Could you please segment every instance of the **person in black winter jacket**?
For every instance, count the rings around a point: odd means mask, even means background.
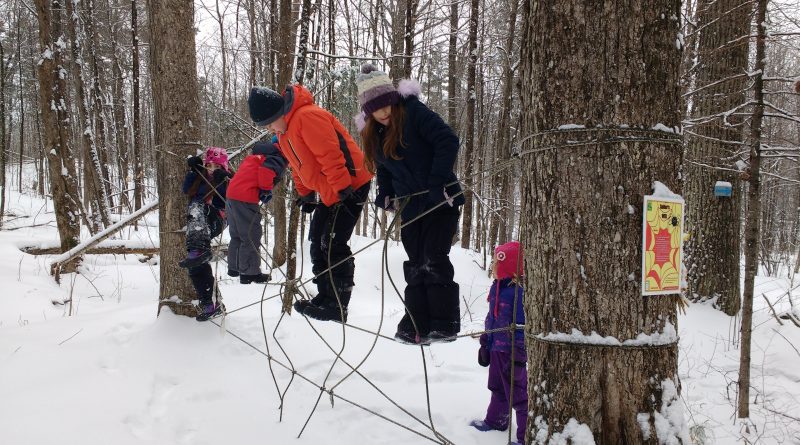
[[[225,198],[228,181],[232,175],[229,170],[227,152],[221,147],[208,147],[203,158],[196,156],[187,158],[188,170],[183,183],[182,190],[189,200],[187,212],[186,245],[188,257],[180,262],[181,267],[187,268],[190,278],[198,296],[199,304],[197,320],[204,321],[222,311],[222,307],[213,301],[213,297],[218,291],[211,267],[208,263],[211,258],[211,239],[221,234],[225,227]]]
[[[395,338],[402,342],[416,344],[437,341],[451,341],[460,330],[459,287],[454,281],[454,269],[448,255],[456,232],[460,215],[459,207],[464,204],[463,193],[454,171],[459,145],[459,139],[443,119],[419,100],[420,88],[418,82],[402,79],[397,90],[387,75],[366,63],[357,79],[359,101],[363,112],[358,123],[367,166],[376,172],[378,190],[375,204],[388,211],[400,211],[403,223],[407,225],[401,229],[401,240],[409,258],[404,264],[406,313],[399,324]]]

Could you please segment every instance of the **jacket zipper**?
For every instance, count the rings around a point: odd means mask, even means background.
[[[293,146],[290,139],[287,137],[286,139],[289,146],[300,167],[302,167],[302,162],[299,157],[299,156]]]

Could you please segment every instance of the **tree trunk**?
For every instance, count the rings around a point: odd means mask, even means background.
[[[735,165],[742,142],[742,118],[708,118],[732,109],[746,102],[747,78],[741,75],[748,69],[748,39],[739,39],[750,32],[749,0],[700,0],[697,10],[699,33],[695,82],[696,93],[692,95],[692,118],[700,120],[687,134],[686,169],[687,232],[692,234],[685,247],[688,271],[688,293],[694,300],[718,297],[717,306],[728,315],[736,315],[740,306],[740,232],[741,186]],[[714,197],[714,186],[717,181],[731,182],[734,191],[731,197]],[[729,42],[740,41],[736,45]]]
[[[108,152],[106,138],[106,128],[100,80],[100,70],[97,52],[99,45],[99,34],[94,20],[95,9],[94,0],[88,0],[83,6],[82,16],[88,38],[84,40],[88,51],[87,57],[91,75],[89,93],[89,109],[93,116],[94,124],[94,151],[86,161],[87,167],[96,170],[91,174],[96,176],[93,183],[95,193],[91,202],[97,212],[104,227],[110,225],[109,209],[112,205],[110,199],[110,177],[108,167]]]
[[[392,16],[391,53],[389,76],[395,82],[401,78],[404,72],[404,44],[405,40],[404,35],[406,27],[405,22],[408,3],[415,0],[396,0],[395,10]]]
[[[505,47],[502,80],[502,97],[500,109],[500,114],[497,126],[496,149],[498,153],[497,158],[502,161],[511,159],[511,122],[510,115],[513,104],[513,90],[515,75],[512,58],[515,53],[514,46],[517,15],[519,0],[510,0],[509,20]],[[492,206],[498,210],[492,217],[492,222],[490,232],[490,240],[493,241],[496,237],[498,245],[508,241],[508,233],[507,222],[515,200],[510,191],[510,177],[513,171],[512,169],[506,169],[496,175],[496,183],[499,184],[497,205]]]
[[[6,191],[7,179],[6,175],[7,161],[7,151],[9,144],[6,139],[7,134],[6,127],[6,108],[5,87],[6,69],[5,52],[3,42],[0,40],[0,228],[2,228],[6,202]]]
[[[745,270],[741,328],[741,350],[738,389],[738,418],[749,418],[749,408],[752,319],[755,275],[757,275],[760,234],[759,222],[761,203],[760,193],[761,189],[760,177],[762,125],[764,110],[764,92],[763,75],[766,64],[766,20],[767,0],[758,0],[756,4],[756,22],[757,31],[755,64],[753,74],[754,109],[750,127],[749,185],[745,229]]]
[[[474,138],[475,107],[476,95],[477,36],[479,15],[479,0],[471,0],[471,6],[468,47],[467,84],[466,117],[467,125],[464,132],[464,149],[463,156],[466,162],[463,171],[465,175],[472,174],[476,154]],[[473,192],[466,189],[464,194],[465,202],[462,212],[463,214],[461,240],[461,248],[469,249],[471,244],[473,201]]]
[[[123,70],[118,52],[117,34],[114,26],[118,21],[117,16],[114,12],[117,8],[117,0],[107,2],[108,9],[109,33],[111,46],[110,51],[110,60],[112,68],[113,96],[112,105],[115,129],[114,136],[119,172],[119,211],[121,215],[124,209],[130,211],[131,207],[128,195],[129,163],[129,151],[128,128],[125,111],[127,102],[124,90],[124,81]]]
[[[185,171],[185,158],[200,148],[199,140],[200,106],[197,85],[195,36],[193,3],[185,0],[148,0],[150,35],[154,37],[150,43],[150,62],[154,111],[157,178],[157,188],[159,196],[160,258],[160,292],[159,313],[163,305],[171,308],[175,314],[194,316],[197,310],[190,303],[195,297],[186,271],[177,264],[186,254],[184,233],[180,230],[185,224],[187,201],[181,191],[182,175],[174,173]]]
[[[44,141],[50,175],[50,191],[52,196],[62,251],[66,251],[78,244],[80,235],[80,216],[77,212],[81,209],[81,203],[78,193],[77,179],[68,125],[69,111],[66,105],[67,91],[66,81],[61,70],[64,65],[63,44],[66,40],[62,30],[62,13],[65,5],[59,0],[35,0],[39,27],[39,40],[42,56],[38,64],[37,75],[39,82],[39,99],[44,131]]]
[[[457,135],[458,131],[457,107],[458,103],[456,98],[458,77],[457,74],[457,51],[458,29],[458,2],[454,1],[450,3],[450,11],[448,55],[448,98],[447,102],[448,114],[448,123]]]
[[[680,50],[674,43],[679,29],[680,3],[676,0],[600,2],[527,0],[523,4],[520,66],[523,193],[522,234],[526,254],[525,303],[529,382],[528,386],[529,412],[527,443],[545,443],[570,425],[574,430],[590,431],[597,444],[634,444],[689,443],[686,425],[681,417],[670,415],[670,429],[654,428],[658,417],[682,412],[677,371],[676,305],[673,297],[642,297],[639,281],[642,264],[642,202],[656,180],[665,183],[673,192],[680,193],[679,168],[682,138],[671,132],[651,128],[678,129],[681,121],[679,83]],[[665,334],[664,344],[635,347],[590,345],[587,336],[594,332],[623,342],[641,335]],[[540,337],[553,333],[575,334],[574,329],[584,334],[548,341]]]
[[[219,0],[215,0],[215,4],[220,36],[220,50],[222,66],[222,98],[221,103],[223,108],[229,108],[229,78],[227,56],[225,35],[224,22],[224,15],[220,8],[220,4]]]
[[[132,145],[134,168],[134,210],[138,210],[142,207],[144,198],[144,176],[141,149],[141,132],[140,109],[140,83],[139,72],[140,68],[139,57],[138,14],[136,0],[131,0],[131,18],[132,40],[132,70],[133,122]]]
[[[0,228],[2,228],[5,213],[6,195],[6,175],[7,159],[6,152],[7,148],[6,133],[6,110],[5,87],[6,65],[5,56],[5,52],[2,40],[0,40]]]
[[[415,26],[418,18],[417,11],[419,4],[419,0],[406,0],[405,22],[404,49],[403,69],[402,74],[403,78],[410,78],[412,75],[412,56],[414,52],[414,46]]]

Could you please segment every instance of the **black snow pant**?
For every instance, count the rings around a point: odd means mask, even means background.
[[[221,234],[225,226],[225,222],[218,210],[206,204],[194,201],[189,205],[186,241],[187,250],[210,250],[210,240]],[[213,275],[211,266],[208,262],[198,266],[189,268],[188,273],[201,305],[212,303],[216,281]]]
[[[261,273],[261,261],[260,252],[262,230],[260,206],[256,204],[229,199],[226,206],[226,211],[228,219],[230,239],[228,255],[228,269],[244,275],[257,275]]]
[[[436,331],[447,336],[456,335],[460,330],[459,285],[454,282],[454,268],[449,258],[449,254],[453,238],[457,231],[460,212],[457,208],[441,207],[401,229],[401,240],[409,259],[404,264],[404,273],[406,284],[404,295],[405,299],[406,313],[398,325],[398,332],[413,337],[417,335],[424,337],[432,331]]]
[[[349,257],[353,254],[348,243],[368,195],[370,185],[368,183],[356,190],[351,199],[341,202],[329,207],[321,204],[317,205],[313,213],[309,230],[310,252],[313,274],[318,277],[313,280],[317,286],[319,295],[323,295],[320,304],[336,305],[340,300],[345,310],[348,306],[354,284],[354,259]],[[329,270],[329,265],[335,265],[345,258],[349,259]]]
[[[191,201],[188,208],[187,217],[186,247],[187,251],[196,250],[209,251],[211,246],[211,239],[217,236],[224,230],[225,222],[222,217],[219,210],[205,203],[198,201]]]

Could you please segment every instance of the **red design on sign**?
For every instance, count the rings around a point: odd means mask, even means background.
[[[654,263],[661,266],[670,261],[671,245],[671,234],[665,229],[661,229],[655,236],[654,252],[655,256]]]

